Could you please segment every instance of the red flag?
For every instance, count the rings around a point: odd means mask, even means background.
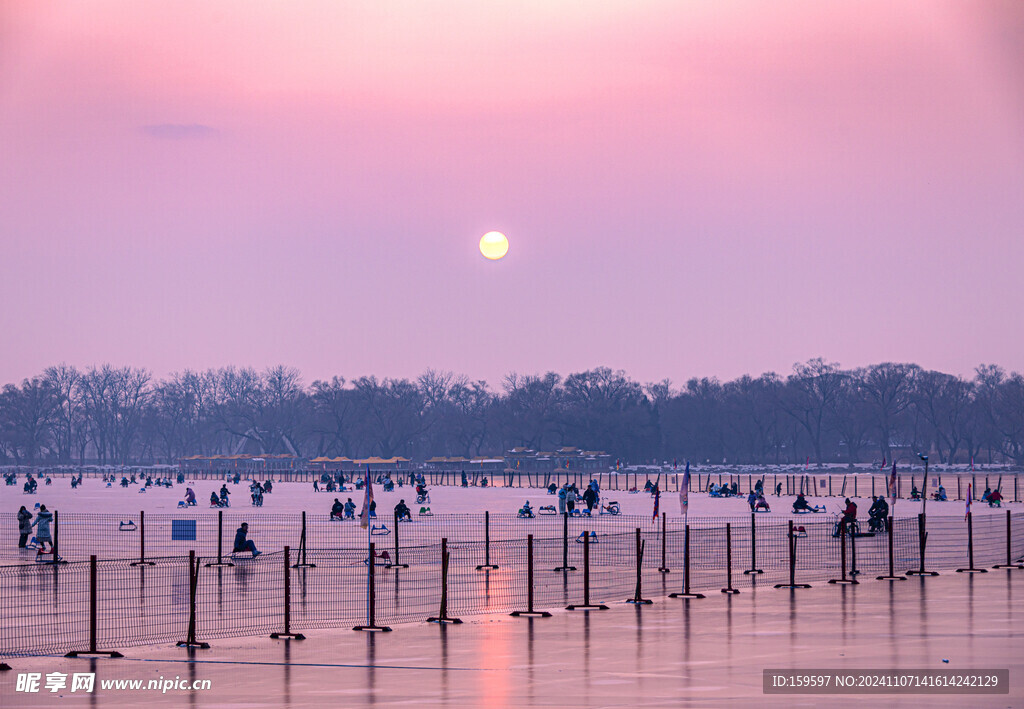
[[[659,512],[660,492],[656,485],[655,489],[654,502],[652,519],[656,521],[658,517]]]

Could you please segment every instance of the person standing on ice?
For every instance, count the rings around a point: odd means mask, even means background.
[[[559,514],[565,515],[566,513],[567,487],[568,486],[564,485],[559,488],[557,495],[558,499],[559,510]]]
[[[45,505],[41,505],[35,521],[31,523],[31,527],[37,527],[36,537],[40,551],[45,552],[44,546],[49,543],[51,553],[53,549],[53,543],[50,530],[50,526],[53,516],[47,509]]]
[[[587,513],[591,514],[593,509],[597,503],[598,496],[595,490],[595,486],[593,483],[583,492],[583,497],[587,507]]]
[[[19,542],[18,547],[21,549],[26,548],[27,541],[32,529],[32,513],[27,510],[25,506],[22,505],[17,515],[19,526]]]
[[[565,499],[567,514],[572,515],[575,510],[575,504],[577,500],[577,495],[575,490],[570,487],[566,492],[566,501]]]

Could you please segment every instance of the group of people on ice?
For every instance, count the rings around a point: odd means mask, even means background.
[[[34,521],[32,513],[25,506],[21,506],[17,514],[19,529],[19,538],[18,549],[28,549],[28,544],[33,528],[36,528],[35,542],[39,551],[45,553],[53,551],[53,542],[50,529],[50,525],[53,519],[53,515],[44,505],[40,505]],[[49,544],[49,551],[45,548]]]
[[[556,495],[558,500],[558,514],[571,516],[581,514],[590,516],[595,508],[600,505],[600,486],[596,480],[591,480],[581,495],[574,483],[566,483],[559,487],[553,482],[548,487],[548,494]],[[577,504],[581,501],[587,508],[577,510]],[[532,517],[532,507],[530,511]]]

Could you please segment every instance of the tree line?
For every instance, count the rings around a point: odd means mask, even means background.
[[[177,373],[157,380],[145,369],[105,365],[82,370],[62,363],[18,384],[7,384],[0,393],[0,460],[8,464],[75,463],[109,464],[171,462],[191,454],[290,453],[300,456],[409,457],[499,455],[517,445],[540,451],[568,446],[605,451],[625,464],[686,459],[716,463],[859,463],[929,450],[940,462],[1024,462],[1024,376],[993,365],[981,365],[969,379],[902,363],[883,363],[849,370],[819,358],[795,365],[788,377],[771,372],[722,382],[715,378],[693,378],[677,389],[669,380],[644,384],[604,367],[566,375],[506,375],[499,390],[457,374],[428,370],[416,379],[336,376],[304,385],[299,370],[281,365],[261,371],[233,367]]]

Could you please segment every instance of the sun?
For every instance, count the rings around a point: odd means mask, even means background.
[[[496,231],[491,231],[482,236],[479,243],[479,249],[483,256],[491,260],[498,260],[504,257],[508,253],[509,243],[507,238],[503,233]]]

